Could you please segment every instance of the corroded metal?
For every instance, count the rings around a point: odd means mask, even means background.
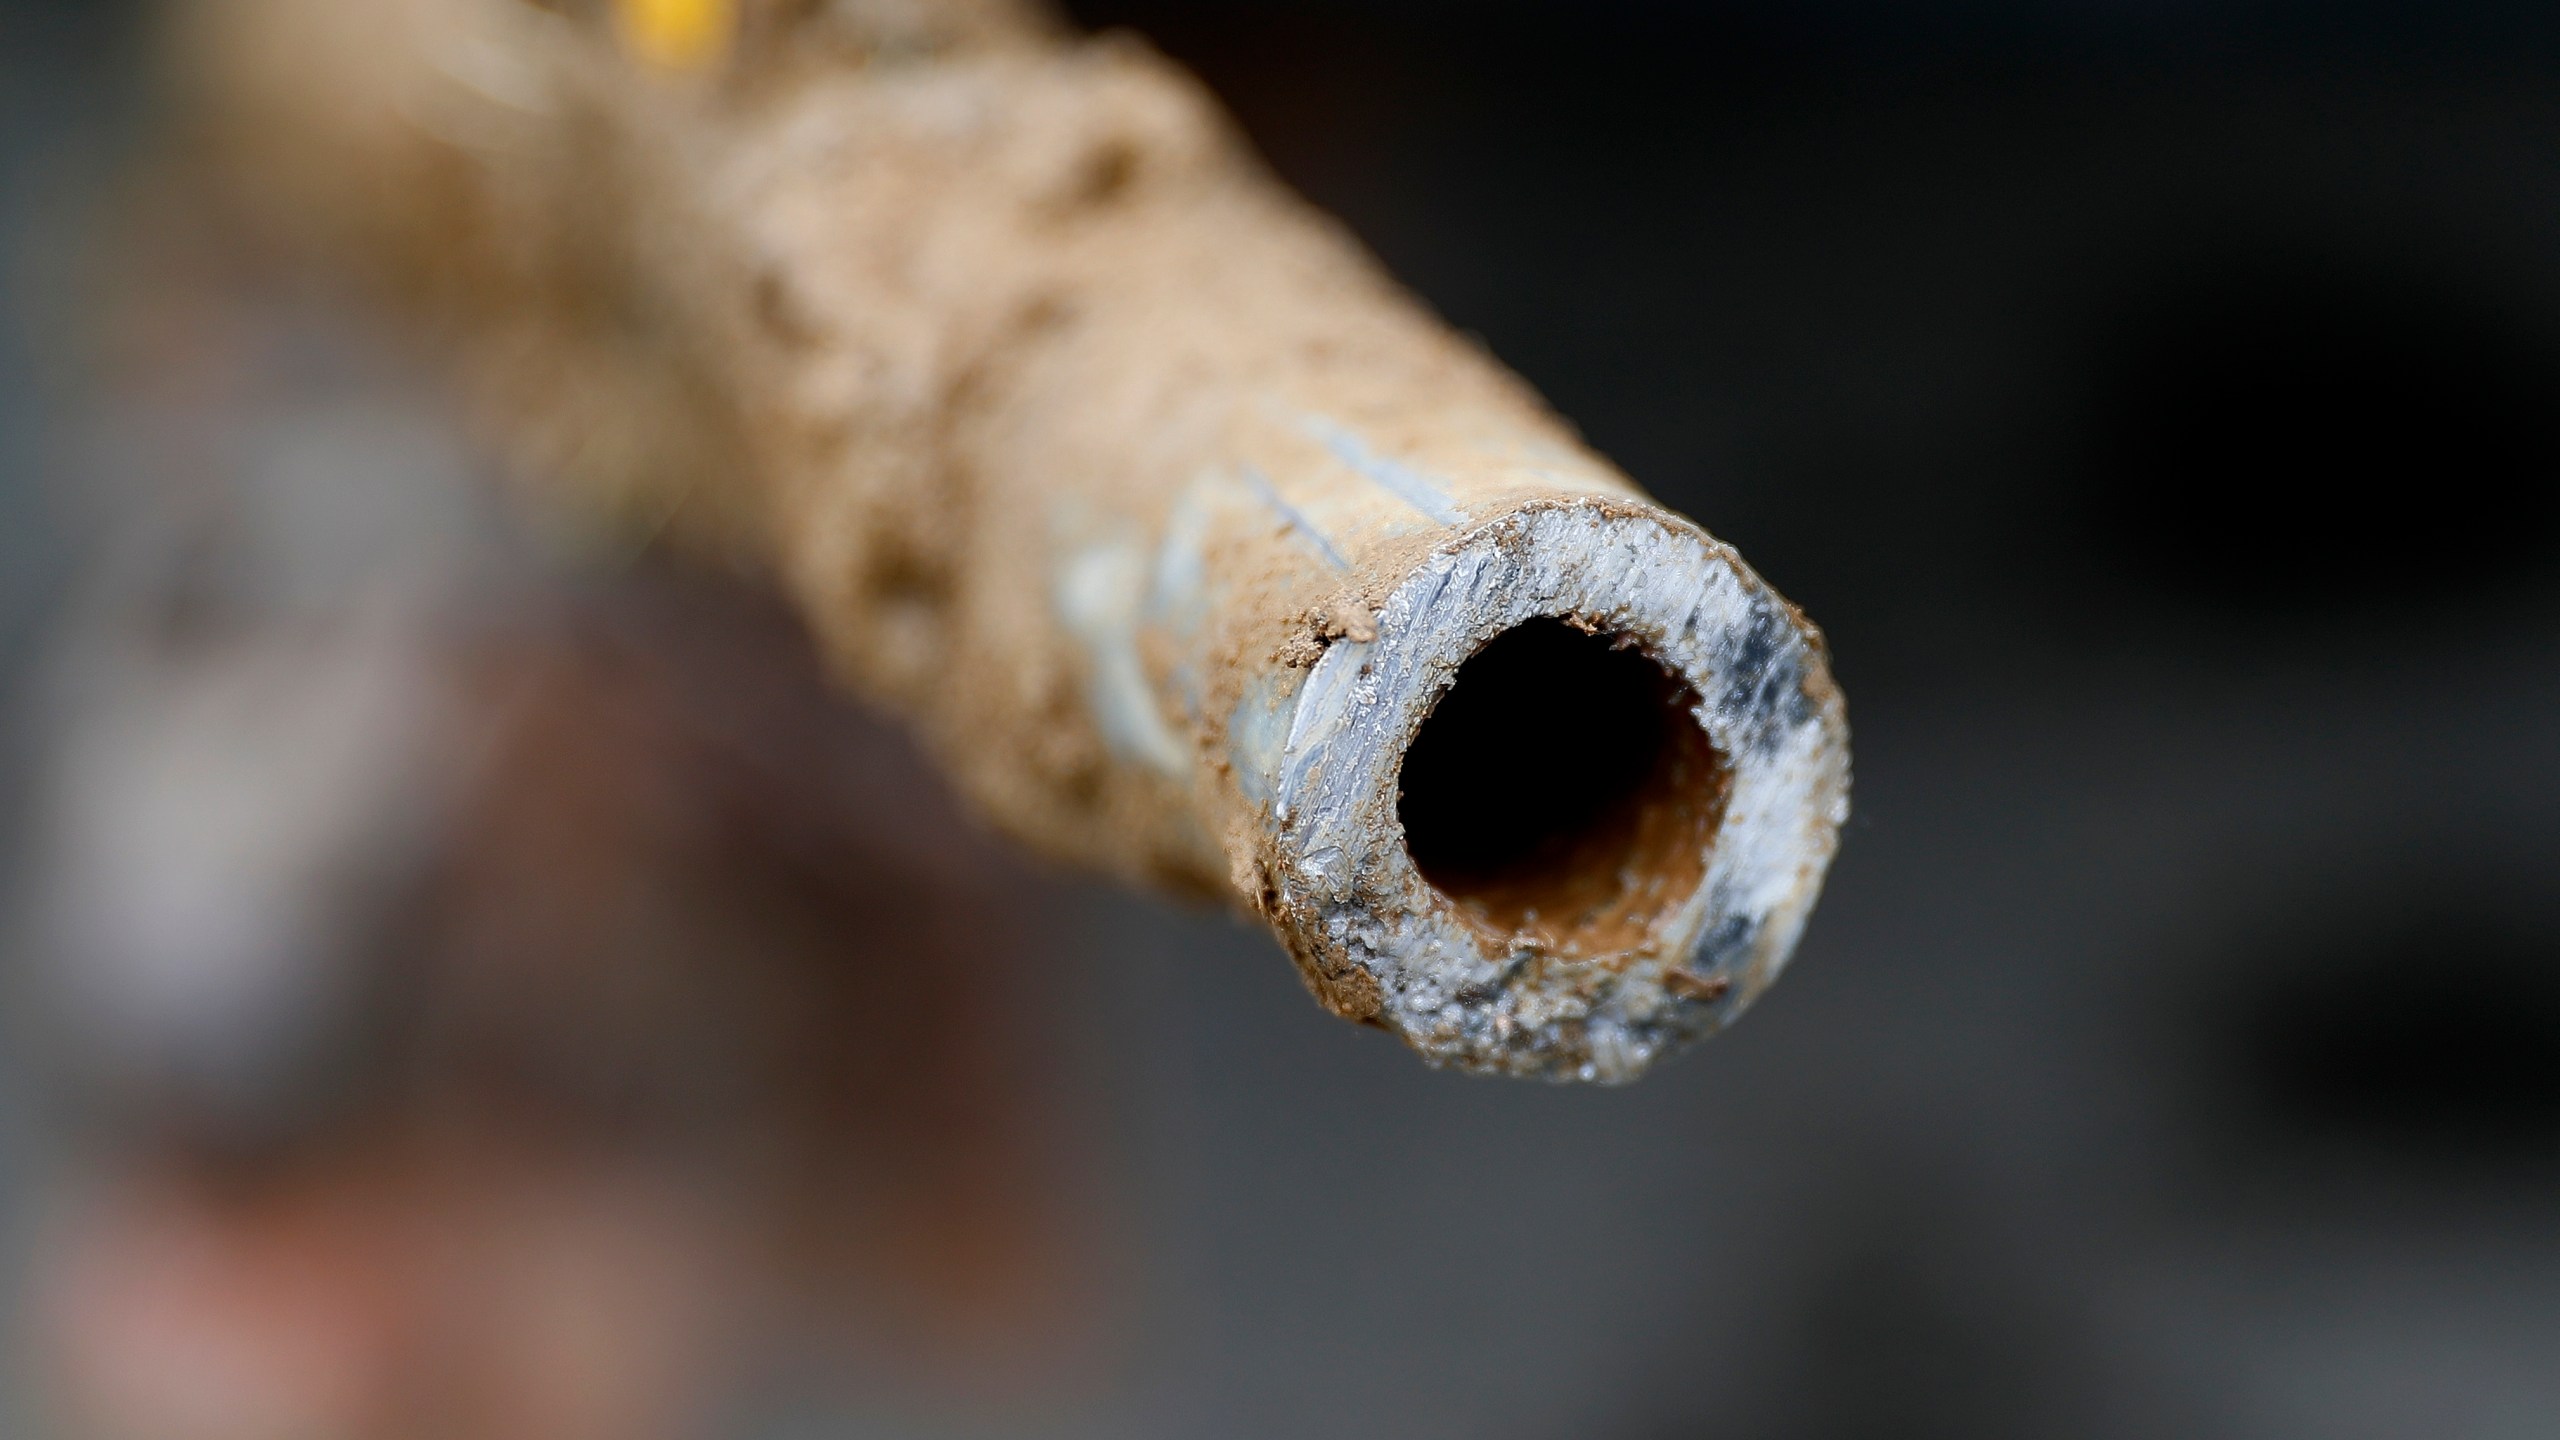
[[[501,0],[204,0],[194,33],[214,152],[282,240],[363,268],[434,325],[548,494],[766,569],[790,592],[845,678],[912,721],[956,783],[996,822],[1046,852],[1138,881],[1227,896],[1266,920],[1329,1009],[1394,1030],[1435,1064],[1615,1082],[1736,1015],[1783,967],[1818,891],[1847,805],[1846,721],[1815,631],[1720,543],[1650,501],[1497,364],[1398,290],[1348,236],[1275,183],[1192,78],[1127,38],[1081,39],[1010,5],[743,4],[733,34],[692,69],[635,59],[608,20]],[[1528,793],[1587,749],[1643,751],[1550,828],[1529,821],[1501,873],[1453,878],[1413,853],[1404,758],[1475,655],[1542,623],[1652,662],[1667,710],[1512,750],[1474,736],[1484,794]]]

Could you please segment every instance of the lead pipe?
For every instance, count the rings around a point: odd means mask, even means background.
[[[1046,853],[1143,883],[1221,895],[1269,925],[1327,1009],[1390,1029],[1436,1065],[1617,1083],[1733,1018],[1778,975],[1813,905],[1847,808],[1847,728],[1817,632],[1721,542],[1645,497],[1501,366],[1398,289],[1349,235],[1271,178],[1193,78],[1127,36],[1082,37],[1008,4],[661,0],[611,11],[509,0],[206,0],[182,12],[177,47],[200,107],[203,173],[282,243],[358,267],[454,353],[454,369],[548,495],[777,576],[849,683],[905,716],[984,815]]]

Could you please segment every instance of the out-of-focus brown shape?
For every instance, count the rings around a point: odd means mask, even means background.
[[[142,267],[100,412],[131,513],[58,645],[49,794],[34,846],[52,1032],[82,1144],[34,1302],[73,1433],[141,1440],[638,1439],[689,1434],[778,1355],[962,1399],[1039,1387],[1089,1362],[1096,1280],[1058,1048],[1035,1021],[1046,990],[1043,896],[1017,863],[962,821],[903,739],[823,687],[808,639],[781,605],[741,584],[643,559],[570,566],[479,508],[473,460],[401,371],[326,307],[206,243]]]
[[[780,1273],[896,1294],[894,1337],[929,1349],[1035,1323],[1057,1271],[1034,1125],[1046,1057],[1023,1000],[1038,986],[1020,971],[1039,943],[1022,873],[962,825],[902,742],[822,692],[795,622],[762,599],[660,576],[572,606],[543,634],[508,637],[470,657],[471,683],[498,722],[416,931],[425,959],[411,1067],[421,1114],[521,1131],[528,1140],[620,1135],[682,1152],[708,1172],[757,1184]]]

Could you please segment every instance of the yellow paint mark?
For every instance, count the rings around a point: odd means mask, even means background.
[[[726,56],[738,26],[738,0],[616,0],[617,27],[626,51],[644,63],[667,70],[696,70],[715,64]]]

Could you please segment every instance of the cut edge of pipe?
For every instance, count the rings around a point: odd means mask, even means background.
[[[1374,638],[1342,638],[1325,649],[1299,690],[1271,783],[1264,897],[1284,941],[1328,1005],[1393,1031],[1434,1064],[1467,1070],[1611,1083],[1633,1080],[1659,1058],[1726,1025],[1774,980],[1791,955],[1846,820],[1849,764],[1845,716],[1815,631],[1725,547],[1671,513],[1619,501],[1560,501],[1523,507],[1463,533],[1404,576],[1378,610]],[[1639,650],[1682,687],[1722,769],[1721,806],[1682,894],[1659,897],[1635,934],[1598,949],[1528,927],[1496,925],[1427,879],[1409,851],[1399,813],[1401,765],[1416,736],[1463,666],[1499,636],[1546,618]]]

